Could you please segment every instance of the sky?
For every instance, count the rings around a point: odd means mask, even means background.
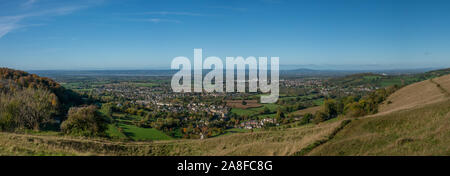
[[[128,69],[152,69],[169,68],[173,58],[183,56],[193,59],[193,48],[202,48],[204,57],[217,56],[225,60],[225,56],[255,56],[280,57],[280,65],[285,66],[341,68],[352,69],[450,67],[450,1],[440,0],[260,0],[229,0],[225,1],[199,0],[81,0],[74,1],[45,0],[0,0],[0,67],[31,70]]]

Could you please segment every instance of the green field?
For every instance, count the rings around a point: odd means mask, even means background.
[[[324,98],[319,98],[321,99],[317,99],[313,101],[313,104],[316,106],[321,106],[323,104],[324,100]]]
[[[116,139],[123,139],[127,138],[127,136],[121,132],[119,130],[117,127],[111,124],[110,125],[109,123],[108,128],[106,132],[109,137]]]
[[[130,138],[136,141],[155,140],[170,140],[173,138],[160,131],[152,128],[142,128],[132,125],[130,125],[119,123],[119,127],[123,129],[123,133]]]
[[[107,133],[110,137],[115,138],[123,139],[124,138],[128,138],[136,141],[155,140],[169,140],[173,138],[169,136],[164,133],[163,132],[153,128],[144,128],[138,127],[134,125],[130,125],[133,120],[138,120],[142,118],[142,117],[135,115],[124,114],[114,113],[113,115],[115,119],[118,123],[118,127],[122,129],[124,131],[120,132],[119,130],[116,126],[112,125],[109,126]]]

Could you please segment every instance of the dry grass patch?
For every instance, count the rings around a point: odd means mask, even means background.
[[[321,106],[314,106],[316,107],[311,107],[304,109],[293,112],[291,113],[294,115],[302,115],[302,116],[308,113],[313,114],[314,114],[318,111],[320,110]]]
[[[442,91],[434,82],[439,83],[443,89],[450,90],[450,75],[446,75],[438,78],[433,79],[433,81],[427,80],[407,86],[397,91],[387,98],[384,104],[379,107],[380,113],[385,114],[396,111],[405,109],[409,109],[422,106],[433,103],[444,101],[449,98]]]

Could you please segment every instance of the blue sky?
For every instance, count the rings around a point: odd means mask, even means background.
[[[203,48],[203,56],[218,56],[222,58],[226,56],[279,56],[281,65],[298,65],[302,67],[322,65],[332,68],[356,69],[361,68],[408,68],[431,67],[450,67],[450,5],[449,1],[425,0],[329,0],[229,0],[225,1],[197,0],[192,1],[180,0],[87,0],[69,1],[47,0],[0,0],[0,67],[9,67],[28,70],[45,69],[136,69],[169,68],[171,60],[177,56],[193,57],[193,48]]]

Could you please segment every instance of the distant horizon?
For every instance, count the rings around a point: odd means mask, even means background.
[[[329,65],[319,65],[309,66],[297,65],[299,66],[293,65],[280,65],[280,71],[289,71],[302,70],[325,71],[393,71],[400,70],[398,71],[407,70],[436,70],[450,68],[450,67],[405,67],[401,68],[391,67],[379,67],[363,68],[359,67],[359,69],[351,69],[356,66],[353,66],[350,68],[345,65],[339,65],[339,67],[333,67]],[[172,69],[168,67],[162,67],[140,68],[100,68],[70,69],[21,69],[9,67],[5,67],[17,70],[32,71],[170,71],[174,71],[178,69]],[[211,70],[209,69],[202,69],[205,70]],[[224,68],[223,70],[229,70]],[[270,68],[267,69],[270,70]]]

